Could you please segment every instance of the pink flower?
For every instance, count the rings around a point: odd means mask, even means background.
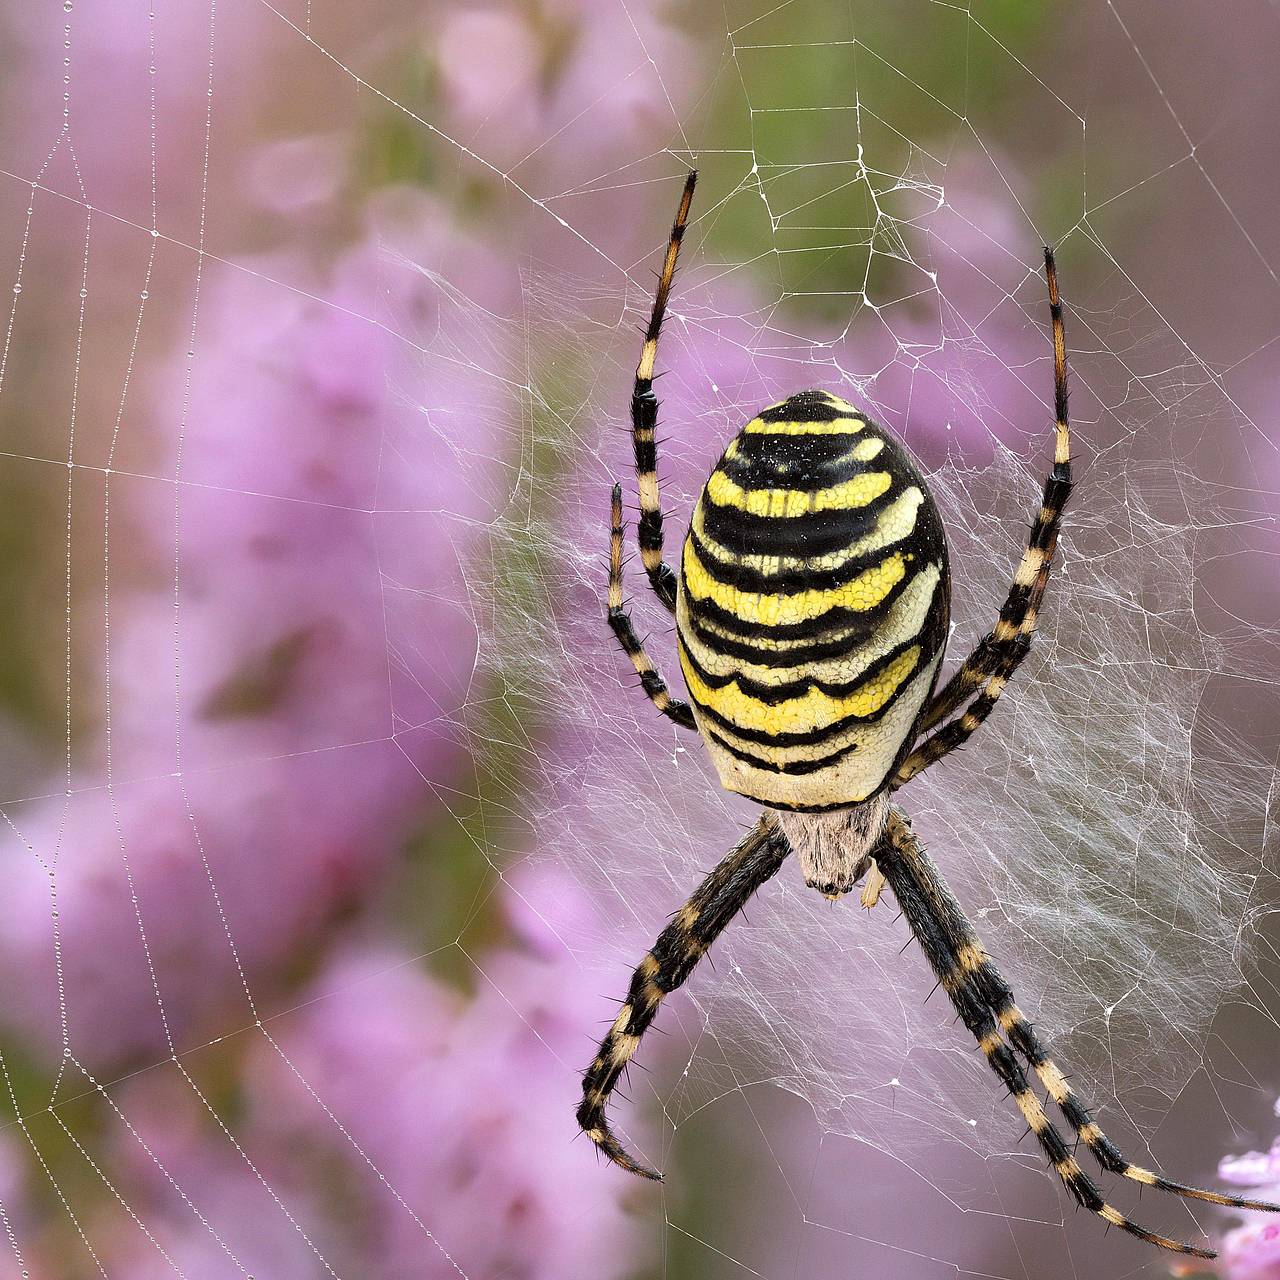
[[[546,6],[535,21],[526,7],[508,2],[479,9],[453,7],[432,18],[427,40],[439,70],[445,124],[460,143],[541,196],[548,185],[554,193],[597,176],[606,160],[614,170],[641,155],[647,155],[679,126],[680,106],[696,81],[691,73],[695,47],[678,29],[640,6],[621,15],[605,6],[576,3]],[[616,207],[636,209],[634,194],[624,189]]]
[[[186,414],[176,518],[172,483],[115,479],[112,504],[150,532],[148,588],[126,588],[124,534],[113,539],[110,651],[110,786],[102,770],[107,742],[67,798],[12,807],[0,907],[0,957],[25,978],[3,1015],[51,1053],[61,1053],[63,1029],[56,977],[61,967],[70,1046],[90,1064],[164,1055],[206,1034],[212,1016],[239,1026],[254,1019],[239,966],[254,990],[339,911],[365,901],[414,821],[464,757],[457,713],[468,697],[476,644],[461,565],[472,534],[502,493],[496,398],[508,394],[502,329],[493,333],[490,370],[462,365],[432,326],[452,303],[443,282],[384,258],[371,246],[356,250],[302,293],[277,281],[301,270],[291,261],[209,273],[205,323]],[[157,413],[165,424],[183,421],[185,377],[181,361]],[[415,472],[401,481],[383,482],[382,463],[389,449]],[[467,421],[466,450],[450,445],[455,433],[432,414]],[[400,330],[378,321],[378,302],[399,313]],[[172,456],[151,459],[156,475],[175,474]],[[172,582],[175,527],[179,578],[176,615]],[[404,395],[412,367],[416,401]]]
[[[583,1029],[600,1014],[593,992],[567,957],[556,931],[571,928],[583,905],[572,889],[545,876],[519,876],[521,946],[476,955],[476,996],[468,1002],[425,974],[411,955],[381,942],[349,946],[334,956],[289,1013],[267,1024],[270,1039],[253,1045],[241,1076],[242,1106],[234,1136],[271,1189],[265,1190],[174,1074],[141,1076],[119,1091],[120,1108],[154,1153],[154,1160],[122,1125],[113,1126],[116,1159],[125,1166],[148,1219],[161,1225],[160,1242],[190,1276],[220,1275],[229,1250],[252,1274],[315,1275],[318,1254],[339,1272],[386,1280],[409,1274],[427,1279],[512,1273],[534,1280],[623,1279],[644,1259],[638,1231],[621,1209],[622,1176],[600,1168],[593,1147],[573,1138],[572,1117]],[[147,1241],[129,1237],[116,1244],[115,1266],[131,1276],[165,1275],[161,1259]],[[169,1176],[189,1191],[194,1210],[176,1203]]]
[[[1280,1227],[1271,1216],[1250,1214],[1245,1224],[1229,1231],[1222,1237],[1216,1270],[1228,1280],[1280,1280]],[[1243,1194],[1268,1201],[1280,1201],[1280,1136],[1267,1152],[1252,1152],[1223,1158],[1218,1165],[1219,1176],[1227,1183],[1247,1189]],[[1280,1102],[1276,1103],[1276,1113],[1280,1116]]]
[[[53,152],[42,183],[75,199],[84,198],[96,207],[145,227],[151,227],[153,103],[159,216],[164,233],[193,240],[198,223],[203,167],[191,159],[204,145],[210,56],[214,61],[214,109],[222,140],[261,76],[260,60],[271,44],[272,25],[264,13],[185,5],[153,6],[75,4],[11,13],[12,74],[8,116],[21,121],[21,135],[11,139],[7,162],[25,178],[34,178]]]

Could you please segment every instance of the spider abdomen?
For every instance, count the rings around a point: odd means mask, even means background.
[[[822,809],[858,803],[878,793],[910,741],[915,721],[934,683],[946,638],[949,582],[942,522],[922,477],[899,442],[844,401],[823,391],[804,391],[761,413],[728,445],[696,505],[681,559],[677,625],[680,659],[699,728],[727,788],[781,809]]]

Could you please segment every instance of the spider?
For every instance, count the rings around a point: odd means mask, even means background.
[[[624,602],[622,490],[612,487],[607,621],[655,707],[678,726],[699,731],[725,786],[765,807],[754,827],[704,880],[637,966],[625,1001],[583,1079],[577,1122],[608,1160],[641,1177],[662,1179],[625,1149],[608,1125],[606,1102],[666,995],[678,988],[743,905],[794,852],[807,884],[834,900],[865,879],[860,901],[871,908],[887,883],[955,1009],[1017,1105],[1053,1169],[1078,1204],[1150,1244],[1207,1259],[1215,1254],[1148,1231],[1107,1203],[1030,1086],[1024,1061],[1102,1170],[1173,1194],[1237,1208],[1280,1211],[1277,1205],[1187,1186],[1130,1162],[1102,1131],[1015,1002],[1014,996],[891,794],[965,742],[984,722],[1031,645],[1066,502],[1072,488],[1064,324],[1053,252],[1044,249],[1054,351],[1056,450],[1029,539],[996,624],[939,691],[936,686],[948,632],[950,583],[944,527],[924,479],[900,441],[844,400],[823,390],[805,390],[760,412],[727,446],[696,503],[677,574],[663,559],[664,531],[656,472],[658,403],[652,389],[657,345],[698,175],[690,171],[678,207],[635,377],[630,414],[640,510],[638,544],[651,589],[675,619],[678,654],[691,701],[676,700],[638,638]]]

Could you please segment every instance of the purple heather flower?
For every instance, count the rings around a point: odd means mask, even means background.
[[[1280,1226],[1268,1215],[1249,1215],[1247,1222],[1225,1233],[1221,1240],[1217,1271],[1228,1280],[1280,1280]],[[1242,1194],[1270,1201],[1280,1200],[1280,1137],[1276,1137],[1269,1150],[1225,1157],[1220,1161],[1218,1171],[1221,1179],[1228,1184],[1245,1189]],[[1280,1102],[1276,1103],[1276,1113],[1280,1116]]]
[[[385,942],[348,946],[331,958],[291,1012],[267,1023],[271,1040],[254,1044],[241,1078],[242,1108],[234,1135],[271,1189],[265,1191],[173,1072],[139,1077],[118,1091],[119,1106],[165,1168],[161,1169],[123,1125],[113,1126],[115,1155],[144,1199],[141,1215],[188,1276],[220,1275],[229,1249],[252,1274],[315,1275],[317,1251],[342,1275],[441,1277],[510,1274],[549,1280],[622,1277],[635,1273],[639,1235],[620,1207],[621,1177],[601,1168],[589,1143],[573,1140],[571,1117],[584,1029],[598,1013],[591,985],[568,959],[559,933],[573,931],[586,904],[551,872],[517,872],[516,946],[474,955],[476,995],[468,1001],[427,975],[411,955]],[[164,1275],[163,1261],[144,1237],[123,1235],[115,1267],[132,1276]],[[178,1204],[165,1171],[189,1192],[193,1209]]]
[[[410,325],[449,310],[445,285],[423,272],[381,262],[372,247],[356,251],[305,295],[274,281],[292,264],[211,273],[184,441],[176,527],[180,575],[176,667],[170,551],[175,528],[172,484],[115,480],[116,503],[153,532],[151,589],[116,587],[111,596],[112,789],[93,769],[77,775],[74,796],[11,806],[4,891],[0,896],[0,956],[25,978],[3,1015],[52,1053],[62,1049],[49,869],[54,872],[70,1044],[89,1063],[168,1052],[155,987],[180,1048],[214,1010],[234,1025],[251,1018],[227,932],[253,980],[289,958],[339,908],[364,900],[412,822],[463,757],[456,714],[468,696],[476,642],[460,566],[470,535],[501,492],[498,396],[509,395],[500,330],[487,351],[492,368],[463,364],[429,332],[420,340]],[[390,450],[422,467],[424,480],[381,481]],[[181,418],[181,371],[157,414],[167,423]],[[465,450],[449,444],[454,419],[471,424]],[[403,328],[378,322],[379,287]],[[151,963],[130,901],[136,892]],[[155,459],[156,473],[171,472],[173,459]],[[404,394],[412,369],[417,400]]]
[[[622,14],[606,6],[576,3],[546,5],[538,21],[531,20],[528,8],[511,2],[478,9],[451,7],[432,17],[429,41],[441,79],[446,124],[464,145],[524,184],[536,175],[559,184],[597,176],[650,153],[677,129],[680,103],[696,81],[692,73],[693,45],[678,29],[640,7]],[[633,216],[637,205],[633,192],[625,192]]]
[[[158,210],[162,232],[186,239],[194,238],[198,223],[203,166],[192,158],[200,154],[210,102],[205,92],[212,52],[215,117],[219,139],[226,143],[234,121],[243,124],[242,107],[259,100],[260,62],[271,48],[274,25],[265,13],[200,4],[160,5],[75,5],[29,9],[14,6],[6,17],[15,72],[5,85],[11,94],[7,116],[6,163],[24,178],[35,178],[66,128],[65,137],[44,174],[43,184],[78,199],[82,182],[86,199],[96,207],[145,227],[151,226],[152,112],[154,94]],[[74,145],[74,168],[67,141]]]
[[[286,139],[263,146],[254,153],[249,163],[249,183],[258,204],[265,209],[292,219],[311,210],[330,209],[338,197],[347,173],[347,150],[344,138],[333,135],[312,135]]]

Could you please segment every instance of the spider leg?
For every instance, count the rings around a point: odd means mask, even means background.
[[[1054,467],[1044,485],[1041,508],[1032,526],[1027,546],[996,624],[922,712],[917,731],[937,730],[906,757],[896,772],[893,784],[895,789],[963,743],[978,728],[991,711],[1012,674],[1029,651],[1049,577],[1063,511],[1072,488],[1064,323],[1052,250],[1045,248],[1045,269],[1049,292],[1054,348],[1056,439]],[[955,719],[942,723],[972,699],[971,705]]]
[[[663,997],[681,986],[719,934],[758,889],[775,874],[791,849],[771,815],[766,814],[709,875],[661,934],[635,970],[626,999],[583,1079],[583,1099],[576,1112],[579,1126],[611,1161],[640,1176],[660,1180],[662,1175],[633,1158],[611,1131],[604,1109],[619,1076],[639,1046],[640,1039],[653,1020]]]
[[[960,716],[948,722],[912,750],[899,766],[891,782],[891,790],[895,790],[961,745],[975,732],[990,714],[1012,675],[1030,648],[1031,635],[1015,635],[1001,651],[993,671],[984,677],[978,694]]]
[[[657,455],[656,432],[659,404],[652,389],[657,346],[697,178],[697,171],[689,171],[665,255],[649,323],[636,372],[631,402],[631,423],[640,511],[637,536],[642,562],[654,593],[669,612],[675,613],[677,576],[663,558],[663,519],[656,469]]]
[[[1033,1091],[1011,1043],[1025,1053],[1031,1048],[1030,1028],[1012,1002],[1008,989],[959,905],[912,832],[906,814],[894,805],[890,810],[884,842],[877,848],[877,861],[934,970],[960,1016],[977,1040],[992,1069],[1007,1087],[1045,1154],[1074,1200],[1111,1224],[1158,1247],[1203,1258],[1214,1258],[1214,1251],[1198,1248],[1158,1235],[1135,1223],[1105,1201],[1098,1187],[1079,1165]],[[1128,1165],[1109,1143],[1103,1148],[1100,1131],[1088,1129],[1088,1114],[1077,1104],[1069,1118],[1095,1154],[1113,1154],[1144,1183],[1239,1207],[1274,1209],[1272,1205],[1193,1191]],[[1037,1072],[1050,1088],[1051,1097],[1057,1089],[1064,1099],[1072,1096],[1057,1087],[1062,1074],[1042,1050],[1036,1055],[1046,1070]],[[1005,1018],[998,1020],[992,1005],[1005,1010]]]
[[[624,534],[621,484],[614,483],[611,499],[611,526],[610,561],[607,602],[607,620],[621,647],[630,659],[645,692],[656,708],[675,723],[689,729],[697,728],[688,702],[671,698],[665,681],[649,657],[636,633],[629,614],[624,606],[622,561]]]
[[[1088,1109],[1073,1090],[1014,1000],[1013,992],[989,959],[974,975],[988,1005],[1009,1042],[1028,1062],[1065,1118],[1105,1171],[1181,1196],[1235,1208],[1280,1212],[1280,1206],[1260,1200],[1248,1199],[1183,1184],[1131,1163],[1111,1141],[1092,1118]]]

